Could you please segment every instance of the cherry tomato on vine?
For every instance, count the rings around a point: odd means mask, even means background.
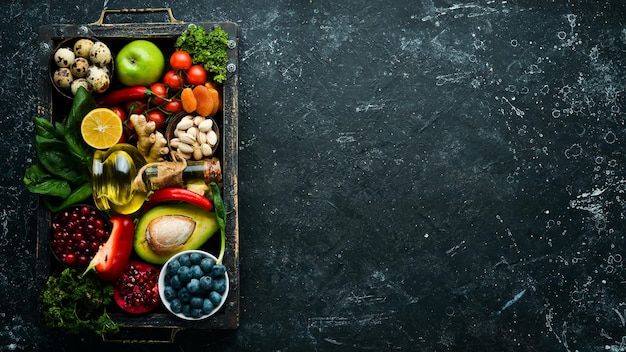
[[[157,131],[158,130],[162,130],[165,126],[166,122],[166,118],[165,113],[159,110],[151,110],[146,113],[146,117],[148,121],[154,121],[156,126]]]
[[[184,84],[184,80],[182,76],[175,71],[173,70],[169,70],[171,71],[166,72],[163,79],[164,84],[172,89],[177,90],[182,88]]]
[[[193,85],[203,85],[207,80],[207,73],[203,66],[199,65],[192,65],[186,72],[186,82]]]
[[[126,119],[127,115],[125,110],[122,107],[118,106],[114,106],[109,108],[116,113],[120,118],[123,123],[127,120]]]
[[[145,111],[147,107],[147,103],[145,99],[141,99],[137,100],[130,100],[126,103],[125,107],[128,114],[141,114]]]
[[[185,70],[189,69],[192,65],[192,59],[189,53],[183,50],[178,50],[173,53],[170,57],[170,65],[173,70]]]
[[[181,112],[183,109],[181,100],[175,99],[168,102],[163,105],[163,109],[171,113]]]
[[[158,83],[153,83],[150,87],[150,89],[153,93],[157,95],[157,97],[152,97],[152,103],[156,105],[160,105],[164,103],[166,101],[162,98],[167,98],[167,86],[163,83],[162,83],[156,82]]]
[[[122,122],[123,126],[124,133],[123,133],[118,142],[119,143],[124,143],[126,140],[126,136],[125,136],[127,128],[128,128],[126,124],[127,123],[126,119],[127,115],[125,110],[122,107],[118,106],[114,106],[109,108],[116,113],[119,117]]]

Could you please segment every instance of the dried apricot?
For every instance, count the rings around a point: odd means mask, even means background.
[[[196,112],[197,113],[202,116],[208,116],[212,113],[214,109],[215,103],[210,93],[208,88],[203,85],[198,85],[193,88],[193,93],[197,101]]]
[[[187,87],[182,90],[181,95],[181,99],[183,108],[187,113],[191,113],[195,111],[196,111],[198,103],[195,95],[193,90],[191,88]]]

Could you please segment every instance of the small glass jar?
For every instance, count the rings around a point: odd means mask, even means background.
[[[168,166],[163,167],[158,164],[146,167],[144,171],[143,178],[144,183],[148,191],[154,191],[159,189],[176,187],[185,188],[191,183],[196,183],[200,182],[207,185],[212,182],[221,183],[222,179],[221,166],[218,158],[209,158],[211,159],[193,160],[186,161],[186,167],[181,171],[177,173],[172,173]]]

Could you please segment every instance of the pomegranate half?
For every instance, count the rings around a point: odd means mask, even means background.
[[[116,303],[123,311],[133,314],[141,314],[150,312],[156,309],[160,304],[160,300],[158,287],[159,269],[151,264],[131,260],[122,274],[115,282],[113,288],[114,289],[113,296]]]

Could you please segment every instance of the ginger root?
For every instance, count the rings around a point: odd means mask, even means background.
[[[145,115],[137,114],[131,114],[130,119],[131,123],[132,123],[138,138],[137,147],[139,152],[145,159],[149,163],[160,161],[164,160],[163,156],[168,154],[169,150],[166,139],[161,132],[156,131],[156,125],[154,121],[148,121]]]

